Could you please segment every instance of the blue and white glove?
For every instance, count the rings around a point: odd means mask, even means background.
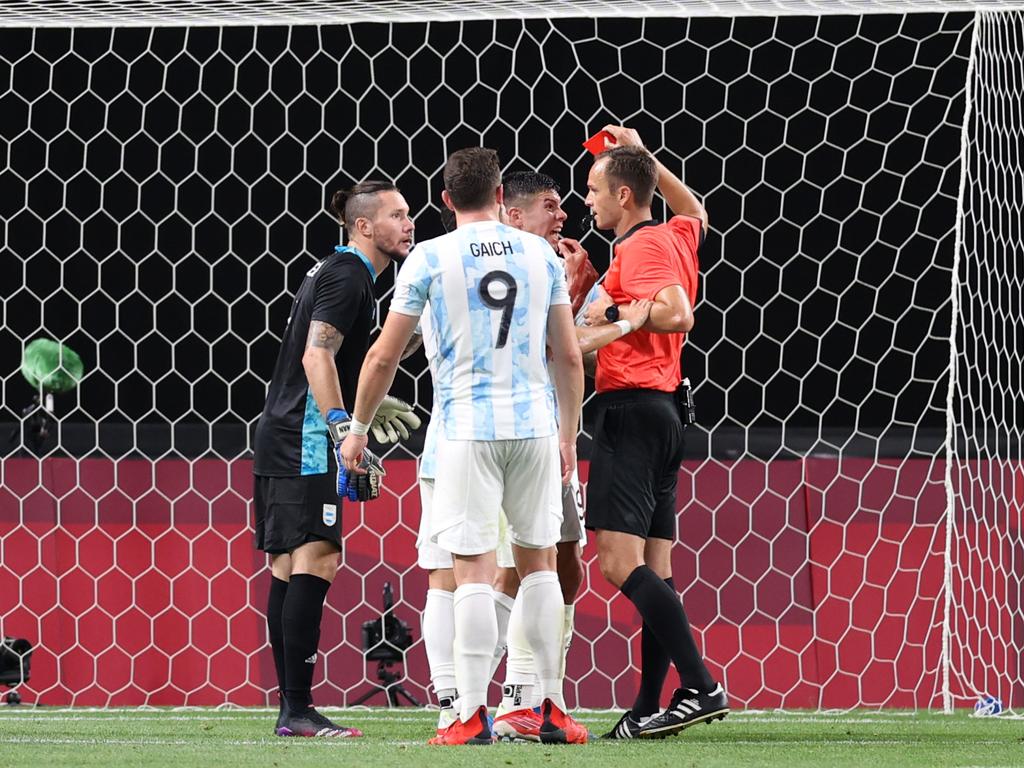
[[[351,418],[344,409],[329,409],[327,416],[327,428],[333,442],[338,469],[337,478],[337,493],[340,498],[352,501],[368,501],[379,497],[381,486],[381,478],[386,475],[381,459],[374,454],[367,448],[363,448],[363,458],[359,466],[366,470],[366,474],[350,474],[345,467],[341,451],[341,446],[351,427]]]

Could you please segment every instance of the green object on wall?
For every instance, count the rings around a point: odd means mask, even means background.
[[[22,362],[21,371],[24,377],[34,389],[41,389],[46,392],[59,393],[74,389],[83,376],[84,367],[80,356],[68,347],[50,339],[35,339],[25,347]]]

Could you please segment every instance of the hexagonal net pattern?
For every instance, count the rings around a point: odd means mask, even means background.
[[[949,576],[947,640],[953,691],[959,688],[995,698],[1020,710],[1024,660],[1022,533],[1024,526],[1024,465],[1021,461],[1024,441],[1024,306],[1024,247],[1021,243],[1022,202],[1011,192],[1024,187],[1024,170],[1019,151],[1024,135],[1024,54],[1018,46],[1024,41],[1024,18],[1021,14],[981,15],[977,24],[968,130],[969,148],[965,156],[958,257],[955,264],[956,306],[953,330],[953,383],[948,394],[950,456],[947,465]]]
[[[0,38],[0,219],[4,226],[1,435],[6,437],[0,489],[0,634],[28,638],[35,647],[25,698],[56,704],[264,704],[275,683],[263,617],[269,574],[252,543],[250,434],[262,405],[293,293],[312,262],[330,251],[340,232],[323,207],[334,189],[371,176],[395,179],[413,208],[420,240],[439,234],[440,171],[450,150],[480,143],[498,149],[507,170],[539,169],[561,182],[568,234],[580,236],[599,272],[609,265],[609,238],[580,228],[589,158],[580,143],[608,121],[636,126],[652,151],[703,196],[713,226],[701,254],[701,291],[682,366],[696,386],[699,424],[688,433],[673,570],[700,645],[738,707],[938,706],[996,688],[1019,704],[1021,674],[990,640],[1019,649],[1021,626],[1009,549],[1019,545],[1020,467],[1010,448],[974,453],[965,440],[946,441],[950,370],[973,383],[952,417],[967,437],[981,418],[1019,438],[1020,419],[992,405],[996,393],[1019,408],[1019,365],[992,380],[988,364],[1019,342],[1019,262],[1015,194],[1021,169],[1010,137],[1021,121],[987,119],[1021,91],[999,81],[1020,56],[1019,15],[984,16],[988,55],[1010,63],[974,67],[980,98],[966,135],[989,136],[1006,154],[971,156],[963,218],[957,219],[974,14],[945,13],[645,19],[563,18],[327,25],[190,27],[9,29]],[[375,504],[345,508],[342,566],[327,602],[314,696],[323,704],[350,704],[375,677],[362,655],[361,624],[379,617],[385,581],[416,637],[402,667],[410,690],[426,699],[428,676],[419,626],[427,579],[415,566],[417,439],[389,451],[387,491]],[[629,705],[638,678],[639,624],[631,605],[601,579],[591,547],[568,666],[568,701],[585,706]],[[58,339],[82,356],[86,376],[48,412],[16,369],[25,346],[38,336]],[[393,390],[429,415],[432,392],[422,352],[403,363]],[[944,636],[951,577],[964,623]],[[980,560],[981,507],[998,526]],[[380,318],[388,311],[393,273],[378,279]],[[963,603],[998,576],[1004,585],[967,610]],[[958,317],[958,365],[950,366],[950,327]],[[589,451],[591,422],[585,408],[581,456]],[[947,484],[959,515],[949,529]],[[959,460],[948,482],[946,456]],[[964,631],[974,643],[956,654]]]

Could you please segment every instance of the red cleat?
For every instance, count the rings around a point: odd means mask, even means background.
[[[524,708],[505,713],[494,720],[494,734],[499,740],[508,741],[523,740],[537,742],[541,740],[540,728],[543,722],[542,717],[531,708]]]
[[[493,743],[493,738],[485,706],[480,706],[467,722],[463,723],[460,719],[456,719],[443,733],[429,740],[428,745],[488,745]]]
[[[547,744],[586,744],[588,739],[588,730],[560,709],[549,699],[544,699],[541,708],[543,720],[539,730],[540,742]]]

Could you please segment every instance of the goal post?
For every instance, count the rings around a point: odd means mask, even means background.
[[[569,236],[580,238],[600,272],[609,265],[610,237],[581,228],[589,157],[580,143],[608,121],[636,127],[652,152],[700,194],[710,214],[695,320],[683,357],[699,410],[680,476],[674,574],[702,650],[736,706],[757,708],[962,707],[987,694],[1018,710],[1024,702],[1021,509],[1024,502],[1021,296],[1024,292],[1021,226],[1024,3],[807,1],[349,3],[209,0],[92,3],[16,0],[0,8],[0,270],[3,275],[0,371],[0,479],[0,636],[27,638],[35,648],[23,698],[54,704],[265,704],[276,683],[263,621],[269,571],[251,543],[251,439],[295,288],[314,259],[330,252],[340,233],[324,208],[333,190],[371,176],[393,179],[411,204],[420,240],[440,234],[441,169],[449,151],[480,142],[498,150],[505,170],[543,170],[561,183]],[[427,579],[415,565],[420,437],[387,452],[387,492],[373,505],[345,507],[342,564],[324,616],[315,698],[325,704],[351,704],[376,677],[363,657],[361,625],[380,616],[383,584],[394,587],[395,613],[415,629],[403,669],[409,689],[425,699],[429,682],[419,623]],[[568,702],[584,707],[629,706],[638,679],[639,625],[631,604],[603,581],[591,546],[568,665]],[[23,349],[37,337],[57,340],[80,355],[85,374],[74,391],[55,395],[52,411],[19,371]],[[402,363],[393,391],[429,416],[432,390],[422,353]],[[381,319],[389,306],[393,270],[377,280]],[[586,460],[593,426],[586,407],[579,451]]]

